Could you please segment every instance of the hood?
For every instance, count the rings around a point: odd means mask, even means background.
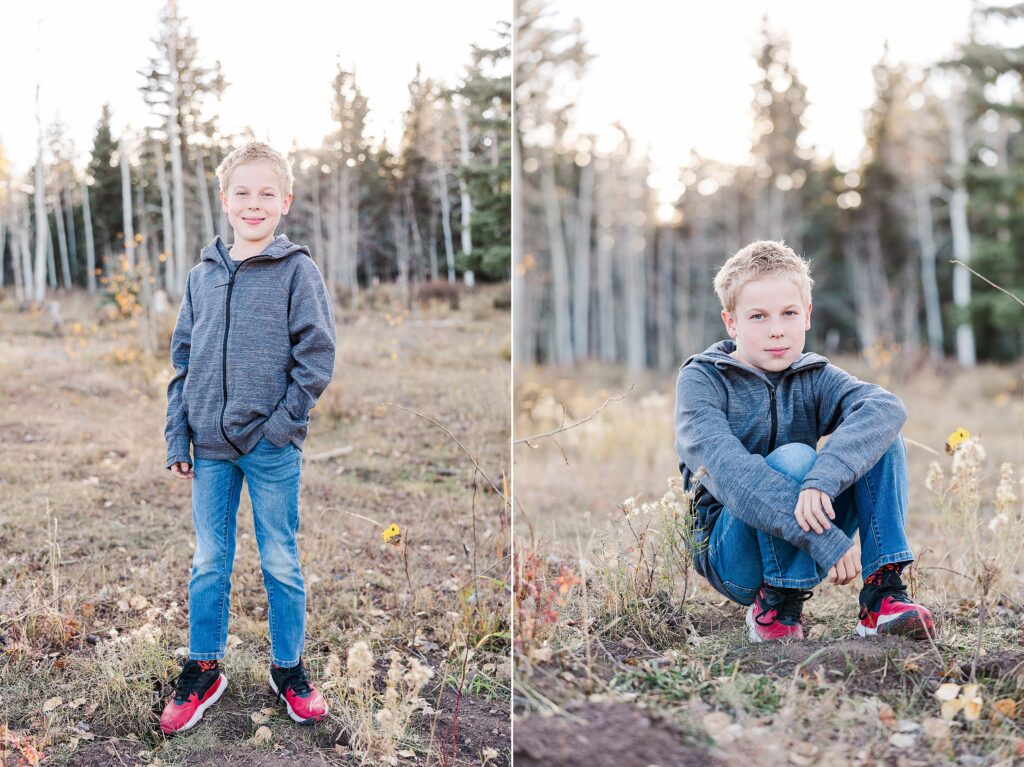
[[[285,234],[279,234],[259,255],[266,255],[274,259],[282,258],[297,252],[303,253],[307,256],[311,256],[309,249],[305,246],[292,243]],[[207,260],[222,263],[224,259],[229,257],[227,245],[218,234],[211,242],[201,250],[201,260]]]
[[[730,356],[731,352],[735,351],[736,345],[732,339],[726,339],[713,344],[702,353],[694,354],[683,363],[682,368],[695,363],[714,365],[718,369],[734,367],[752,374],[764,377],[763,372],[755,370],[741,363]],[[824,356],[811,352],[803,352],[785,371],[795,371],[828,364],[828,360]]]

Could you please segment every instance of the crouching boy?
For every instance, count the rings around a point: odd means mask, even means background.
[[[819,355],[803,352],[806,332],[810,327],[812,282],[807,262],[781,242],[759,241],[746,246],[726,261],[715,277],[714,286],[723,308],[721,313],[729,338],[688,359],[679,371],[675,415],[675,445],[685,486],[695,490],[694,566],[718,592],[749,608],[746,617],[751,642],[803,637],[802,606],[825,576],[840,585],[852,582],[862,571],[866,574],[859,598],[858,636],[895,633],[924,639],[935,632],[931,612],[909,598],[900,573],[914,558],[906,536],[908,464],[900,430],[908,414],[900,399],[880,386],[862,382]],[[858,531],[861,549],[859,559],[851,537]],[[816,450],[820,437],[831,435],[820,451]]]

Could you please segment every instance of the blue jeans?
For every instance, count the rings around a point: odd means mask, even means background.
[[[709,581],[726,596],[743,605],[751,605],[762,583],[784,588],[811,589],[828,575],[810,556],[789,542],[747,525],[723,508],[712,530],[708,543],[709,563],[714,572]],[[850,538],[856,530],[860,534],[862,571],[865,576],[887,563],[911,561],[914,557],[906,538],[907,498],[908,477],[905,448],[901,437],[897,437],[884,455],[853,485],[832,500],[836,518],[829,523],[839,526]],[[771,468],[800,482],[814,464],[817,455],[814,449],[801,442],[781,446],[764,459]]]
[[[269,602],[268,618],[270,631],[272,662],[284,668],[298,665],[304,647],[306,601],[296,542],[299,525],[299,496],[302,453],[290,443],[278,448],[263,437],[251,452],[233,460],[195,459],[192,499],[196,543],[189,588],[189,655],[194,660],[210,660],[224,658],[228,633],[231,579],[236,541],[236,518],[243,478],[247,483],[252,504],[256,538],[261,560],[263,579]]]

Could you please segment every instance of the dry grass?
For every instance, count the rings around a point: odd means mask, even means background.
[[[685,498],[666,481],[678,474],[673,446],[674,376],[632,378],[619,369],[592,367],[567,378],[545,369],[517,371],[515,437],[521,438],[559,426],[564,403],[569,423],[589,414],[610,396],[630,391],[625,401],[610,404],[597,418],[552,440],[515,447],[517,592],[516,754],[532,765],[531,753],[556,754],[551,743],[530,744],[531,737],[552,738],[551,720],[531,719],[538,712],[568,713],[562,732],[570,733],[609,701],[639,704],[653,731],[670,730],[680,750],[671,757],[682,764],[700,754],[726,764],[1009,764],[1024,747],[1024,652],[1021,648],[1024,572],[1018,551],[1024,536],[1021,472],[1024,456],[1024,382],[1017,368],[985,367],[969,373],[923,373],[903,383],[887,383],[906,402],[910,415],[903,434],[940,454],[910,444],[910,541],[920,559],[909,575],[914,596],[932,608],[941,624],[936,642],[851,640],[856,618],[856,587],[819,586],[805,610],[806,641],[788,645],[750,646],[741,608],[726,601],[690,571],[675,545],[686,535]],[[983,708],[978,721],[943,720],[934,693],[940,681],[968,682],[973,672],[979,682]],[[985,460],[973,456],[956,479],[943,442],[959,426],[980,437]],[[888,372],[864,360],[845,359],[836,362],[868,381],[884,378]],[[929,491],[925,483],[932,461],[944,468],[943,483]],[[519,627],[533,618],[535,631],[525,638]],[[606,743],[598,738],[593,745],[594,765]],[[1008,481],[1002,463],[1011,463],[1013,475]]]
[[[12,755],[29,745],[47,754],[47,764],[288,763],[289,759],[342,764],[393,760],[397,748],[405,764],[441,764],[461,684],[456,763],[481,764],[509,763],[508,510],[493,489],[508,471],[509,315],[492,307],[504,286],[464,295],[460,311],[433,304],[406,311],[388,294],[374,296],[378,308],[361,314],[339,309],[336,378],[314,412],[305,452],[299,543],[308,601],[306,659],[313,677],[336,704],[329,722],[301,730],[276,711],[266,680],[269,655],[266,603],[248,496],[243,493],[232,593],[231,635],[224,668],[232,684],[223,700],[190,735],[165,740],[156,725],[166,681],[176,672],[175,652],[187,646],[187,591],[193,544],[189,486],[164,470],[165,387],[171,370],[163,348],[155,360],[139,353],[139,335],[131,320],[102,321],[98,303],[78,293],[62,298],[64,327],[56,331],[45,313],[19,313],[9,297],[0,306],[0,612],[0,737]],[[389,730],[390,744],[349,738],[359,729],[343,696],[348,671],[337,664],[357,641],[365,641],[378,658],[397,652],[405,669],[414,657],[434,672],[400,731]],[[438,426],[387,404],[392,401],[435,419],[456,434],[489,476],[483,479],[456,444]],[[384,544],[380,532],[394,522],[402,529],[401,545]],[[388,667],[377,664],[372,682],[386,693]],[[249,741],[262,725],[271,728],[268,742]],[[316,455],[350,445],[352,449],[326,461]],[[167,339],[174,316],[161,320],[161,337]],[[371,700],[367,715],[376,716],[384,698]],[[44,702],[59,697],[63,702],[44,714]]]

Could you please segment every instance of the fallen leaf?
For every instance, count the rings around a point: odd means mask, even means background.
[[[954,719],[959,711],[963,708],[963,702],[961,698],[956,698],[942,702],[941,715],[943,719],[948,720]]]
[[[250,718],[253,723],[260,725],[265,724],[269,720],[269,716],[268,716],[261,711],[257,712],[250,713]]]
[[[916,735],[912,733],[895,733],[890,737],[889,742],[892,745],[897,748],[908,748],[914,745],[917,739]]]
[[[945,683],[940,685],[935,693],[935,697],[942,701],[950,701],[957,697],[960,691],[960,685],[953,683]]]
[[[1011,698],[1004,698],[998,700],[993,703],[994,708],[1003,716],[1010,719],[1014,718],[1016,713],[1016,701]]]
[[[258,746],[266,744],[272,741],[273,737],[272,732],[269,727],[264,725],[258,728],[254,735],[249,739],[250,745]]]
[[[70,702],[68,705],[69,708],[74,709],[79,707],[87,703],[87,698],[79,698]]]
[[[406,758],[412,758],[416,756],[416,752],[412,750],[402,750],[397,752],[399,756]]]
[[[148,600],[144,597],[140,595],[135,595],[129,600],[129,604],[132,609],[139,612],[149,606]]]
[[[54,710],[63,704],[63,698],[58,696],[59,697],[53,697],[45,701],[42,707],[42,713],[48,713]]]
[[[897,720],[893,710],[888,704],[882,704],[879,709],[878,717],[881,724],[888,729],[895,729],[897,724]]]
[[[941,718],[929,717],[922,722],[922,729],[925,735],[933,740],[943,740],[948,736],[952,726],[951,722]]]

